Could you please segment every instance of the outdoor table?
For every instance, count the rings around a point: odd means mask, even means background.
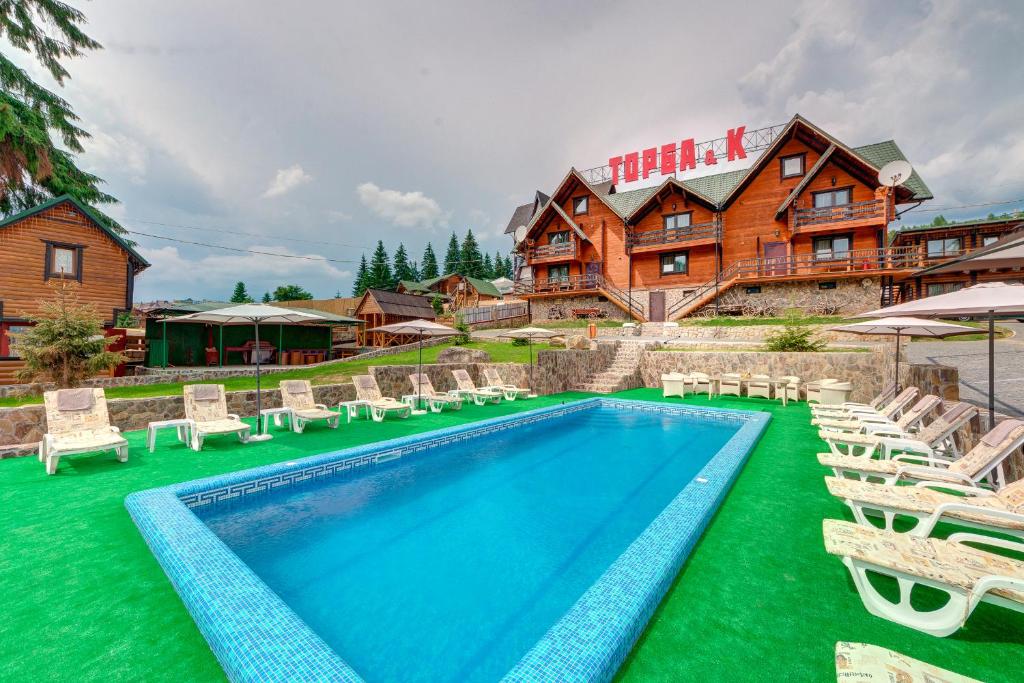
[[[262,428],[261,432],[265,434],[268,433],[269,423],[270,419],[273,418],[274,426],[281,427],[284,420],[286,418],[290,429],[294,429],[294,415],[292,409],[287,407],[278,407],[276,408],[269,408],[261,409],[260,414],[260,418],[262,421]]]
[[[783,406],[787,406],[787,397],[785,387],[789,384],[788,380],[776,378],[770,378],[767,380],[762,379],[759,381],[766,381],[772,385],[777,399],[781,386]],[[724,373],[709,376],[708,381],[708,396],[709,400],[713,398],[715,394],[720,394],[720,386],[722,375],[728,373]],[[739,379],[741,387],[741,392],[744,385],[753,379],[749,376],[741,376]]]
[[[153,453],[155,449],[155,443],[157,432],[161,429],[174,427],[177,431],[177,437],[179,441],[188,444],[191,442],[193,427],[193,423],[191,420],[182,418],[150,422],[147,428],[147,444],[149,452]]]
[[[783,406],[787,406],[788,397],[787,386],[789,385],[790,381],[786,379],[772,378],[767,380],[772,386],[775,394],[775,398],[779,398],[781,393],[781,397]]]
[[[358,400],[344,401],[338,404],[339,410],[345,410],[347,418],[347,422],[351,422],[353,418],[359,418],[360,407],[362,408],[366,419],[371,419],[371,401]]]

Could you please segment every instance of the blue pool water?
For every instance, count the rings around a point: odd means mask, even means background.
[[[598,408],[479,437],[378,466],[356,476],[285,487],[272,492],[196,509],[203,521],[319,635],[367,681],[496,681],[512,668],[736,432],[739,426],[684,416]]]

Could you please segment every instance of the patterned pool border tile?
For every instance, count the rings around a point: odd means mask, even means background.
[[[321,477],[350,476],[372,466],[441,446],[602,406],[675,415],[739,424],[739,430],[626,550],[509,673],[506,681],[609,681],[624,660],[772,418],[769,413],[696,407],[676,404],[596,397],[271,465],[134,493],[125,500],[127,509],[231,681],[362,681],[361,677],[324,642],[192,512],[193,508],[220,503]]]

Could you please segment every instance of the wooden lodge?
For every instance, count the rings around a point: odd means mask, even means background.
[[[417,341],[415,336],[370,331],[373,328],[418,319],[435,320],[435,312],[429,298],[421,295],[375,289],[367,289],[355,310],[354,316],[365,323],[358,331],[357,344],[361,346],[388,347]]]
[[[113,329],[120,314],[132,310],[135,277],[150,265],[133,246],[111,229],[84,204],[69,196],[61,196],[0,221],[0,383],[13,383],[15,373],[22,365],[18,359],[15,339],[18,332],[31,325],[30,318],[41,312],[41,302],[54,298],[53,288],[61,284],[71,283],[80,302],[93,306],[102,318],[107,329]]]
[[[772,297],[782,306],[812,307],[823,300],[838,302],[844,310],[876,306],[919,267],[914,249],[889,244],[888,224],[895,219],[898,206],[916,204],[932,198],[931,191],[915,171],[905,183],[894,188],[883,187],[877,178],[882,165],[905,157],[893,140],[851,147],[798,115],[783,126],[749,168],[680,180],[670,175],[657,185],[622,192],[612,182],[592,183],[572,168],[549,196],[538,192],[533,203],[516,208],[508,232],[521,226],[525,237],[515,245],[522,266],[517,273],[516,294],[530,301],[534,319],[547,317],[545,310],[599,307],[616,317],[655,321],[678,319],[725,303],[740,309]]]
[[[485,279],[462,275],[457,273],[450,273],[439,277],[420,281],[400,281],[396,289],[399,293],[417,294],[430,299],[435,295],[441,295],[447,312],[453,312],[469,307],[475,307],[498,304],[503,300],[503,295],[493,283]]]

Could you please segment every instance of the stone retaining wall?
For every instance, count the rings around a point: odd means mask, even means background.
[[[696,340],[749,341],[762,342],[768,337],[784,328],[780,325],[707,326],[680,324],[676,326],[671,324],[655,323],[641,323],[638,328],[604,327],[598,329],[598,337],[617,338],[628,338],[632,336],[649,336],[666,337],[683,340]],[[872,341],[883,343],[884,337],[867,337],[850,333],[832,331],[828,329],[831,325],[808,325],[818,338],[828,341]]]
[[[529,365],[517,363],[445,363],[423,365],[423,373],[428,376],[434,389],[439,392],[445,392],[457,388],[451,370],[466,369],[477,386],[484,386],[483,368],[495,367],[505,383],[514,384],[520,387],[529,387]],[[404,395],[414,393],[413,386],[408,376],[417,372],[418,365],[384,365],[369,367],[369,372],[375,379],[384,395],[400,399]]]
[[[603,342],[597,344],[597,350],[539,350],[536,355],[537,366],[534,376],[535,391],[540,394],[549,394],[567,391],[587,378],[591,377],[609,368],[613,361],[618,346],[616,342]]]
[[[657,351],[643,353],[640,365],[641,376],[646,387],[661,387],[661,375],[670,372],[704,372],[710,374],[729,372],[745,372],[775,376],[796,375],[806,382],[829,377],[852,382],[854,388],[851,401],[868,401],[881,392],[887,368],[892,368],[892,359],[889,353],[881,349],[870,352],[831,352],[809,353],[771,352],[731,352],[697,351],[691,352]]]

